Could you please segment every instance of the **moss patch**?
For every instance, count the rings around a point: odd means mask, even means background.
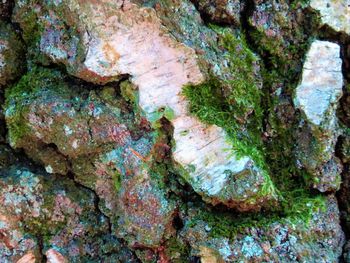
[[[214,124],[224,129],[227,133],[229,138],[229,142],[233,145],[233,149],[238,158],[245,156],[250,156],[261,170],[267,171],[263,153],[264,147],[261,137],[262,129],[262,118],[261,97],[262,93],[257,86],[255,82],[255,76],[253,66],[257,59],[249,49],[243,39],[225,30],[221,31],[221,45],[228,50],[225,57],[228,60],[230,73],[234,78],[226,80],[220,80],[212,76],[208,81],[197,86],[185,86],[183,90],[184,94],[190,102],[190,112],[196,116],[202,121],[209,124]],[[275,191],[272,183],[267,173],[265,172],[266,182],[266,187],[263,187],[261,195],[265,195]]]
[[[245,41],[240,35],[236,36],[225,30],[221,30],[215,27],[215,29],[220,35],[219,45],[227,50],[225,57],[229,65],[228,69],[233,78],[225,80],[220,80],[213,76],[206,82],[197,86],[188,86],[184,87],[183,92],[190,102],[190,112],[206,123],[210,124],[214,124],[224,128],[229,135],[236,151],[239,156],[251,156],[260,166],[264,166],[261,152],[263,145],[261,140],[262,124],[261,91],[257,86],[255,79],[253,64],[257,61],[257,57],[249,50]]]
[[[275,85],[276,80],[283,78],[278,72],[274,71],[270,73],[263,72],[264,80],[264,86],[268,94],[263,94],[254,84],[254,77],[252,69],[253,58],[246,48],[237,49],[237,45],[245,46],[244,41],[226,31],[222,31],[223,43],[228,52],[225,58],[230,62],[230,69],[233,76],[238,76],[233,80],[224,81],[213,77],[205,83],[195,86],[188,86],[182,91],[190,102],[190,112],[204,122],[222,127],[227,133],[237,156],[249,156],[255,161],[256,165],[265,170],[271,177],[266,174],[269,182],[266,186],[277,187],[281,202],[279,207],[273,207],[268,211],[256,214],[243,214],[235,215],[210,211],[200,212],[198,218],[209,222],[213,228],[213,233],[218,236],[231,236],[241,231],[247,227],[262,226],[278,221],[285,221],[292,222],[296,220],[309,221],[313,212],[325,206],[325,199],[321,196],[313,196],[302,179],[308,175],[297,167],[293,155],[293,123],[285,128],[283,121],[275,114],[274,107],[279,103],[270,94],[271,86]],[[272,143],[264,143],[262,139],[262,118],[263,106],[268,116],[268,120],[277,134]],[[227,85],[231,86],[232,93],[228,96],[223,96],[223,90]],[[246,117],[246,121],[242,122],[238,116],[243,116],[245,112],[250,112]],[[236,59],[242,57],[241,51],[247,59]],[[292,82],[290,88],[296,83]]]
[[[314,213],[320,211],[325,211],[326,205],[326,200],[324,196],[319,195],[312,197],[301,196],[296,198],[294,203],[283,203],[284,206],[282,210],[268,213],[255,213],[247,215],[243,214],[234,214],[231,212],[214,211],[209,209],[198,210],[197,215],[188,222],[188,227],[192,227],[195,226],[198,220],[202,220],[207,223],[210,229],[210,236],[214,238],[220,238],[225,237],[233,240],[238,234],[248,234],[252,227],[253,228],[265,229],[274,223],[297,225],[300,227],[302,222],[306,226],[310,223]]]
[[[49,88],[61,93],[63,87],[67,88],[66,84],[63,82],[61,72],[40,67],[34,67],[18,81],[19,82],[5,90],[5,108],[6,121],[9,131],[9,138],[12,145],[16,145],[17,143],[30,129],[23,117],[25,112],[28,111],[32,100],[38,95],[35,91],[42,91]]]
[[[189,260],[190,251],[190,247],[186,244],[180,239],[175,238],[177,237],[172,237],[165,242],[165,251],[164,251],[167,256],[167,257],[171,259],[171,262],[177,263],[188,262]]]

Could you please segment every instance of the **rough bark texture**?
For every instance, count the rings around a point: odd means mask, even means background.
[[[349,70],[350,66],[349,5],[342,1],[316,1],[157,0],[153,1],[133,0],[60,0],[50,1],[28,0],[7,0],[0,3],[0,169],[0,262],[203,262],[350,262],[350,188],[349,184],[350,156]]]

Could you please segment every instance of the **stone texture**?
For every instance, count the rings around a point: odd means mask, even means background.
[[[343,78],[341,70],[342,62],[340,58],[340,48],[337,44],[325,41],[316,40],[312,44],[305,60],[301,82],[296,90],[294,102],[296,107],[300,109],[307,124],[301,124],[298,146],[298,156],[301,163],[313,177],[314,182],[314,187],[323,192],[325,191],[336,190],[339,188],[341,166],[338,158],[334,156],[335,146],[336,141],[339,134],[336,131],[338,124],[336,113],[337,104],[342,94]]]
[[[36,262],[36,258],[34,254],[31,252],[29,252],[27,253],[16,262],[19,263],[34,263]]]
[[[146,158],[153,159],[146,144],[150,142],[142,139],[138,141],[123,147],[116,148],[92,160],[92,166],[87,165],[83,166],[79,163],[73,164],[75,174],[77,175],[77,180],[94,189],[101,199],[100,207],[111,219],[113,231],[120,237],[127,241],[129,246],[135,248],[150,248],[155,249],[159,247],[167,236],[171,235],[174,230],[172,224],[175,211],[174,203],[167,199],[167,193],[164,187],[163,177],[165,174],[152,169],[152,165]]]
[[[350,159],[350,151],[349,153],[350,147],[350,138],[348,134],[344,134],[340,136],[338,144],[338,150],[339,154],[338,155],[341,160],[344,167],[342,174],[342,182],[340,190],[337,192],[337,196],[339,203],[339,207],[341,212],[342,226],[345,232],[349,234],[350,228],[350,175],[349,171]],[[344,248],[345,258],[347,258],[347,263],[350,259],[349,250],[350,246],[348,241],[347,244]]]
[[[309,4],[311,8],[318,11],[321,17],[322,24],[327,25],[337,32],[343,32],[350,36],[350,7],[348,1],[336,0],[311,0]]]
[[[295,221],[288,219],[274,222],[262,227],[245,227],[237,234],[235,234],[230,238],[214,234],[215,228],[203,219],[191,221],[191,216],[182,233],[191,245],[192,253],[201,258],[202,262],[288,262],[338,262],[338,259],[341,255],[345,237],[339,225],[339,212],[336,200],[333,196],[328,196],[326,203],[326,210],[317,209],[313,212],[309,222]],[[233,225],[228,227],[236,227]]]
[[[197,121],[191,117],[179,118],[174,120],[174,137],[176,144],[174,155],[174,160],[188,169],[188,180],[197,193],[204,195],[204,199],[214,204],[221,203],[243,210],[256,209],[264,199],[272,199],[269,192],[265,195],[260,193],[266,182],[266,178],[262,171],[254,167],[254,163],[250,158],[246,157],[239,159],[234,156],[228,151],[223,151],[223,149],[233,149],[225,141],[225,133],[217,127],[213,126],[208,128],[199,125]],[[250,206],[248,199],[253,199]],[[235,183],[230,182],[234,177]],[[241,202],[246,199],[248,202]]]
[[[49,249],[46,253],[47,262],[50,263],[64,263],[68,262],[66,258],[60,253],[53,249]]]

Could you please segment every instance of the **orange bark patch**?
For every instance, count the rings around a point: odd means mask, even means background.
[[[120,55],[110,44],[106,43],[103,47],[103,51],[105,55],[105,56],[109,62],[109,63],[114,64],[116,64],[119,59],[120,59]]]

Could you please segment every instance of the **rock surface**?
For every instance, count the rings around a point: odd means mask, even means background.
[[[327,127],[330,123],[334,122],[335,114],[335,106],[342,94],[343,78],[341,72],[342,62],[340,58],[340,46],[332,42],[318,41],[313,42],[307,54],[306,60],[304,64],[303,73],[301,83],[297,88],[296,95],[296,106],[301,109],[310,123],[315,126],[320,126]]]
[[[337,103],[342,95],[343,79],[341,70],[342,62],[340,58],[340,48],[337,44],[325,41],[320,41],[316,40],[312,45],[307,55],[300,84],[297,88],[294,101],[297,108],[301,110],[307,123],[302,125],[298,144],[299,146],[298,153],[300,162],[313,177],[313,186],[322,192],[327,191],[338,190],[340,185],[340,181],[341,166],[340,162],[334,153],[336,141],[339,134],[336,132],[338,121],[336,114]]]

